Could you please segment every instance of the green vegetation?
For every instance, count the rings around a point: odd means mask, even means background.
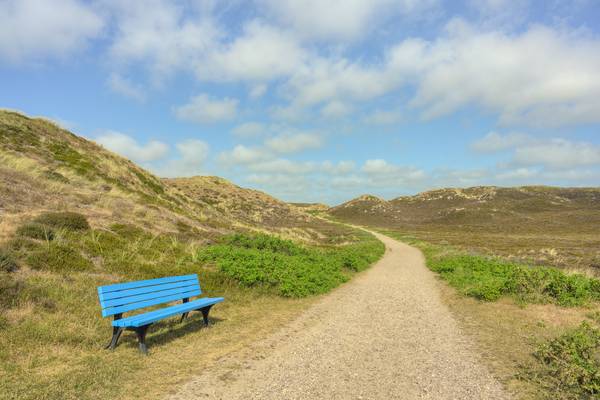
[[[563,306],[581,306],[600,299],[600,280],[577,274],[568,274],[558,269],[550,267],[536,267],[510,262],[497,257],[489,257],[471,254],[454,249],[449,246],[436,245],[416,240],[412,238],[387,231],[385,233],[418,246],[423,252],[426,258],[427,266],[460,292],[465,295],[486,301],[494,301],[503,296],[510,296],[522,303],[553,303]]]
[[[372,237],[355,232],[356,242],[338,247],[306,246],[272,236],[247,234],[218,237],[196,232],[181,224],[185,234],[154,234],[133,225],[116,224],[100,229],[74,230],[83,227],[79,218],[43,217],[43,221],[53,227],[55,234],[53,241],[42,241],[19,235],[6,243],[7,253],[16,261],[31,268],[25,274],[0,272],[0,331],[0,392],[19,399],[93,399],[123,395],[118,382],[139,383],[126,392],[129,397],[147,396],[139,382],[150,378],[162,382],[165,368],[175,379],[203,366],[195,350],[210,341],[216,345],[202,351],[202,359],[212,353],[220,355],[256,337],[270,324],[275,325],[280,317],[295,313],[303,300],[286,299],[285,296],[304,296],[324,292],[346,280],[356,271],[362,270],[383,253],[383,246]],[[218,322],[212,330],[199,329],[200,321],[194,317],[181,325],[174,319],[156,323],[149,335],[152,355],[149,363],[138,355],[133,335],[125,334],[116,354],[102,350],[110,336],[110,320],[100,318],[96,286],[119,282],[198,272],[204,295],[222,295],[228,300],[213,314]],[[215,244],[201,246],[199,240]],[[253,274],[261,277],[251,280]],[[271,311],[266,315],[264,306]]]
[[[556,338],[540,345],[534,354],[539,363],[530,369],[524,378],[533,380],[546,389],[553,399],[588,399],[597,398],[600,394],[600,329],[584,321],[580,326],[570,330]]]
[[[6,251],[1,249],[0,249],[0,271],[7,272],[13,272],[17,270],[18,269],[18,265],[11,255]]]
[[[62,142],[57,142],[50,145],[49,149],[53,155],[55,160],[60,162],[68,167],[73,169],[76,173],[83,176],[87,176],[91,178],[96,174],[96,168],[90,159],[84,155],[83,155],[71,147],[68,143]]]
[[[336,248],[311,248],[299,245],[291,241],[267,235],[258,235],[252,236],[241,234],[224,237],[221,243],[201,250],[198,254],[199,260],[215,263],[224,274],[239,281],[242,285],[250,287],[257,286],[272,288],[280,295],[288,297],[302,297],[326,292],[348,280],[352,273],[363,270],[380,257],[384,251],[384,245],[372,237],[360,243]]]
[[[17,229],[16,233],[21,236],[39,240],[43,240],[50,241],[54,239],[55,234],[53,230],[49,227],[40,223],[31,222],[21,226]]]
[[[61,229],[65,229],[77,231],[90,229],[89,224],[85,216],[74,212],[53,212],[43,214],[36,218],[34,222],[54,228]]]
[[[48,170],[43,173],[43,176],[48,179],[63,183],[68,183],[70,182],[68,178],[67,178],[61,174],[55,171]]]

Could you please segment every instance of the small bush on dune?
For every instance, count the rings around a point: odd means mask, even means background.
[[[16,271],[19,267],[17,263],[13,258],[6,250],[1,250],[0,248],[0,272],[12,272]]]
[[[34,222],[54,228],[59,229],[65,229],[78,231],[81,230],[88,230],[90,226],[85,216],[81,214],[73,212],[52,212],[43,214],[36,218]]]
[[[47,240],[49,241],[54,239],[55,235],[54,231],[49,227],[45,225],[38,223],[32,222],[21,226],[17,229],[16,233],[21,236],[39,240]]]
[[[541,345],[534,354],[539,363],[538,368],[533,370],[531,376],[537,380],[558,398],[573,398],[588,399],[597,398],[600,393],[600,330],[584,322],[579,326],[552,340]],[[563,392],[568,396],[562,396]]]
[[[54,243],[48,247],[41,248],[29,254],[26,259],[27,263],[31,268],[39,270],[49,270],[57,272],[70,272],[83,271],[91,269],[93,265],[89,260],[82,256],[80,252],[71,247],[60,244]]]

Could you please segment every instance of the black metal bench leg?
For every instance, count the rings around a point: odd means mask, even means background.
[[[134,330],[137,336],[138,340],[139,351],[147,356],[148,352],[147,347],[145,342],[146,336],[147,331],[150,325],[146,325],[134,328]]]
[[[205,307],[200,309],[200,310],[202,313],[205,326],[207,326],[209,325],[209,321],[208,317],[210,309],[211,309],[212,305]]]
[[[182,322],[188,317],[189,313],[190,312],[186,312],[182,314],[180,321],[180,323]]]
[[[110,343],[104,348],[112,350],[116,348],[119,339],[124,329],[125,328],[117,327],[113,327],[113,335]]]

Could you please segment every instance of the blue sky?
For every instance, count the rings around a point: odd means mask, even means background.
[[[346,0],[164,1],[0,0],[0,106],[54,119],[67,128],[129,158],[161,176],[220,175],[242,186],[260,189],[288,201],[318,201],[336,204],[366,192],[388,198],[446,186],[549,184],[567,186],[599,186],[600,178],[600,5],[596,0],[557,1],[509,0]]]

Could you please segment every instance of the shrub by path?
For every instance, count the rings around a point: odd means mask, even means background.
[[[440,299],[435,276],[425,266],[423,257],[419,250],[382,235],[376,234],[386,245],[386,254],[376,265],[344,286],[325,296],[290,325],[272,337],[250,349],[245,357],[231,356],[185,385],[171,399],[178,400],[206,398],[217,399],[493,399],[509,398],[501,386],[481,363],[470,339],[462,333],[450,312]]]

